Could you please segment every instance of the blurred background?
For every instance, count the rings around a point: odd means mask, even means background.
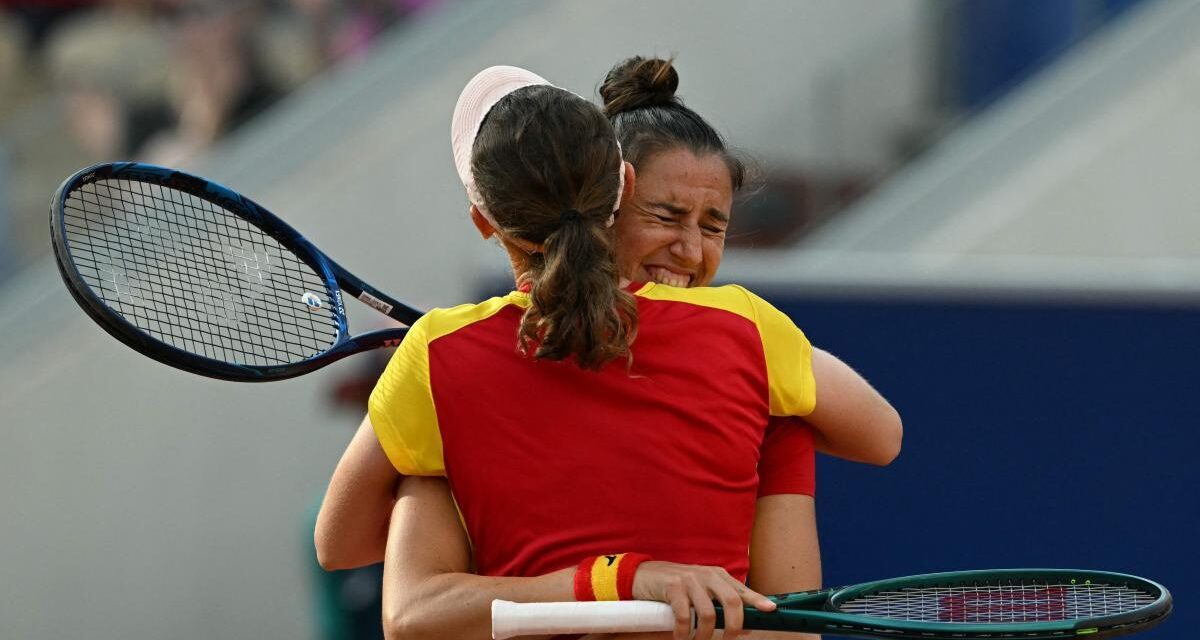
[[[450,112],[464,82],[485,65],[519,64],[587,97],[615,62],[632,55],[675,55],[683,99],[757,161],[763,184],[738,205],[720,281],[746,283],[787,311],[815,342],[857,366],[900,410],[906,421],[905,451],[894,465],[880,470],[820,458],[817,499],[827,582],[832,585],[927,571],[1010,566],[1073,566],[1124,571],[1162,580],[1177,596],[1174,617],[1144,638],[1182,638],[1200,619],[1194,607],[1200,475],[1192,461],[1200,412],[1194,366],[1200,359],[1200,45],[1200,0],[803,0],[713,1],[219,0],[0,1],[0,638],[378,638],[378,571],[322,573],[311,551],[312,517],[329,475],[358,421],[380,356],[361,356],[298,380],[244,386],[198,378],[148,361],[105,335],[71,301],[48,254],[47,203],[61,179],[94,161],[136,160],[186,168],[236,189],[278,213],[353,272],[419,307],[450,306],[493,292],[508,279],[505,255],[470,232],[447,141]],[[352,308],[352,327],[370,328],[374,311]]]

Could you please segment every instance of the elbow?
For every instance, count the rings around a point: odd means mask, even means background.
[[[875,457],[871,462],[879,466],[886,466],[892,463],[899,455],[902,449],[903,429],[903,423],[897,411],[889,406],[889,414],[880,420],[885,426],[885,434],[880,440],[880,446]]]
[[[313,529],[313,544],[318,565],[325,571],[333,571],[345,568],[340,561],[337,548],[333,542],[337,539],[333,534],[329,525],[326,510],[326,505],[322,504]]]
[[[900,455],[903,433],[903,426],[899,415],[889,404],[886,411],[870,419],[870,436],[859,441],[860,446],[852,453],[848,451],[824,450],[828,453],[857,462],[883,467],[891,464]]]
[[[359,557],[349,554],[340,554],[329,551],[323,552],[318,548],[317,557],[317,562],[322,569],[328,572],[355,569],[361,568],[375,563],[370,560]]]
[[[412,606],[403,602],[390,602],[385,597],[382,619],[384,640],[434,640],[445,637],[444,633],[440,633],[433,625],[429,616],[424,615],[419,606]]]
[[[314,545],[318,564],[324,571],[333,571],[357,568],[362,563],[356,563],[333,542],[331,536],[323,534],[322,530],[318,527],[314,534]]]
[[[382,620],[383,628],[383,635],[385,640],[410,640],[416,637],[409,621],[396,610],[388,611],[386,605]]]
[[[355,569],[383,561],[383,551],[386,544],[386,531],[377,537],[367,537],[355,534],[346,527],[330,526],[319,517],[313,538],[317,562],[321,568],[328,571]]]
[[[318,552],[317,556],[318,564],[324,571],[329,572],[347,569],[350,568],[344,563],[338,562],[336,558]]]
[[[315,542],[317,561],[320,567],[326,571],[334,571],[347,568],[340,560],[334,552],[327,544],[323,544],[319,536],[317,536]]]

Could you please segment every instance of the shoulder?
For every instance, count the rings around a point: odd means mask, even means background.
[[[460,305],[453,307],[432,309],[413,324],[409,334],[410,338],[415,337],[426,343],[451,334],[470,325],[489,319],[506,308],[511,306],[524,307],[528,305],[528,297],[518,292],[513,292],[507,295],[491,298],[482,302]]]
[[[742,286],[734,284],[712,287],[677,288],[653,283],[649,283],[636,292],[636,296],[650,300],[686,303],[736,314],[757,323],[765,311],[775,311],[772,306],[760,297]]]

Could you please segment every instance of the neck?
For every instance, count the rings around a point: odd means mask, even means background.
[[[530,259],[529,255],[520,249],[513,246],[507,242],[501,241],[502,246],[504,247],[509,257],[515,284],[518,288],[530,278]]]
[[[515,287],[519,288],[524,283],[530,279],[531,275],[530,254],[508,242],[501,238],[500,242],[508,254],[513,275]],[[621,276],[618,285],[621,288],[625,288],[633,282],[631,279]]]

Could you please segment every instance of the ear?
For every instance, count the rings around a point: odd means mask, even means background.
[[[477,229],[480,233],[482,238],[486,240],[492,237],[496,233],[496,229],[491,223],[481,212],[475,203],[470,205],[470,214],[472,221]]]
[[[623,162],[624,180],[623,188],[621,196],[621,203],[624,204],[631,201],[635,188],[636,177],[633,165],[629,161]]]

